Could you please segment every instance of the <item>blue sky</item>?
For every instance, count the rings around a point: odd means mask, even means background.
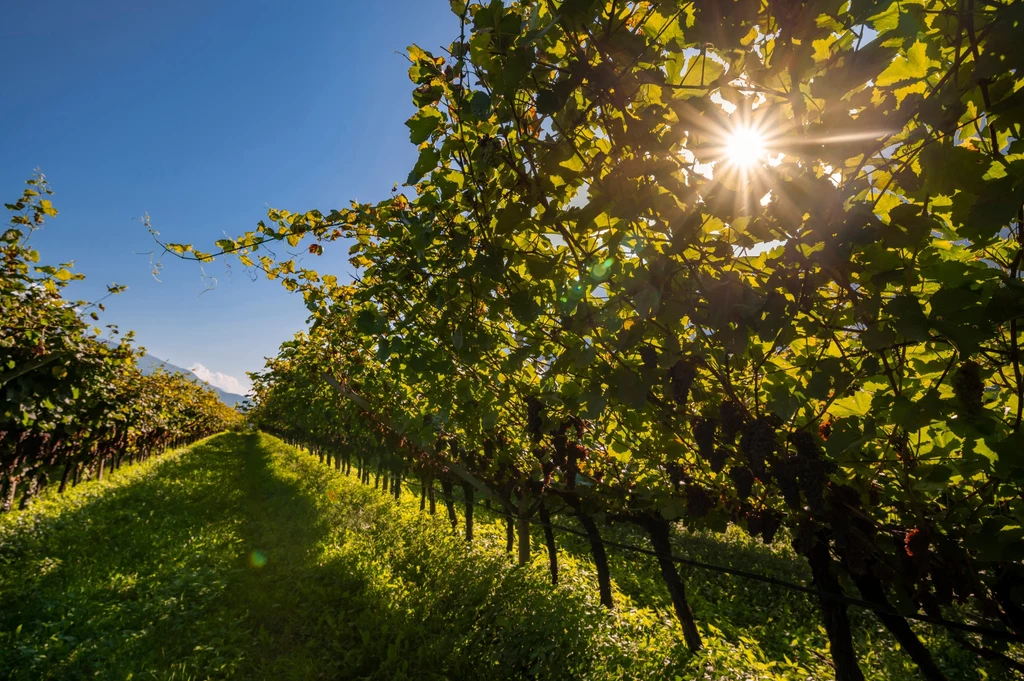
[[[236,267],[230,276],[221,260],[205,268],[219,283],[205,294],[199,266],[166,258],[159,282],[150,274],[151,241],[140,219],[146,213],[166,240],[210,247],[216,239],[250,230],[270,206],[296,211],[342,207],[352,199],[370,201],[384,198],[406,176],[416,157],[403,122],[414,112],[403,49],[413,42],[435,52],[458,36],[458,23],[444,0],[266,2],[225,0],[146,3],[121,1],[86,3],[59,0],[45,4],[17,3],[7,6],[0,30],[0,122],[4,143],[0,173],[0,198],[8,202],[20,195],[24,181],[38,166],[55,189],[54,204],[61,213],[32,239],[45,264],[72,260],[88,280],[71,288],[71,296],[94,301],[111,282],[128,285],[128,291],[108,300],[101,321],[136,331],[138,342],[156,356],[186,368],[200,363],[208,372],[245,381],[245,372],[262,368],[264,359],[303,325],[307,314],[300,298],[265,280],[252,281]],[[345,272],[347,247],[338,243],[319,260],[321,271]]]

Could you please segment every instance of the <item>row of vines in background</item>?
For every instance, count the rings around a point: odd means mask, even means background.
[[[83,278],[65,266],[37,265],[39,254],[29,247],[29,237],[55,212],[46,182],[41,176],[31,180],[19,201],[6,205],[12,216],[0,239],[0,489],[0,512],[27,506],[47,484],[58,484],[60,493],[89,473],[102,478],[105,469],[144,459],[167,448],[223,430],[240,419],[239,413],[223,404],[214,392],[179,374],[164,372],[144,375],[135,363],[139,352],[130,345],[131,333],[114,342],[99,339],[100,330],[92,326],[103,306],[65,300],[61,294],[68,282]]]
[[[313,322],[256,376],[258,424],[302,442],[360,452],[390,443],[382,463],[397,473],[461,484],[528,524],[556,502],[572,510],[590,539],[604,604],[614,607],[600,530],[606,522],[642,528],[659,560],[683,634],[693,651],[702,647],[701,618],[688,604],[685,569],[666,557],[673,530],[720,531],[735,523],[765,542],[789,541],[808,566],[839,681],[863,679],[848,612],[852,599],[867,603],[926,679],[947,677],[929,648],[922,619],[946,627],[963,648],[1006,670],[1024,671],[1019,644],[1024,640],[1024,375],[1021,352],[1024,156],[1023,3],[1006,0],[524,0],[452,5],[462,31],[442,55],[409,48],[416,113],[407,123],[419,156],[403,190],[385,201],[321,213],[275,210],[254,230],[216,246],[303,295]],[[358,278],[349,285],[308,265],[337,241],[347,244]],[[289,260],[264,246],[314,240]],[[168,242],[168,252],[206,262],[216,255]],[[762,140],[766,151],[735,148]]]

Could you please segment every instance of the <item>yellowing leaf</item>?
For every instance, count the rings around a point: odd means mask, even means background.
[[[937,64],[926,56],[927,46],[922,42],[917,42],[906,51],[906,56],[898,55],[893,61],[875,80],[876,86],[885,87],[902,81],[926,78],[930,66]]]
[[[824,39],[814,40],[812,44],[814,51],[812,57],[815,62],[819,62],[827,60],[829,58],[831,51],[831,47],[835,41],[835,36],[831,36]]]

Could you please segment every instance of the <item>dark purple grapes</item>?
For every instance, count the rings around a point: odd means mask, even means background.
[[[751,469],[745,466],[736,466],[730,469],[729,474],[736,488],[739,498],[744,499],[748,498],[751,494],[755,478]]]

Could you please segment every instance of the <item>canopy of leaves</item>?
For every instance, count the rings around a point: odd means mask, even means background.
[[[257,376],[258,420],[335,442],[390,437],[396,467],[463,471],[502,500],[555,493],[609,518],[662,518],[717,531],[734,522],[771,542],[781,524],[808,557],[822,544],[832,565],[855,581],[869,574],[895,608],[958,618],[984,613],[1021,637],[1024,528],[1021,340],[1024,171],[1021,27],[1024,3],[943,0],[674,1],[452,2],[464,30],[441,56],[409,48],[416,112],[407,125],[420,152],[406,191],[378,204],[302,213],[273,210],[255,231],[217,245],[303,294],[315,322]],[[360,278],[350,285],[262,251],[264,243],[307,237],[322,245],[344,238]],[[762,140],[766,150],[749,163],[732,153],[737,138]]]

